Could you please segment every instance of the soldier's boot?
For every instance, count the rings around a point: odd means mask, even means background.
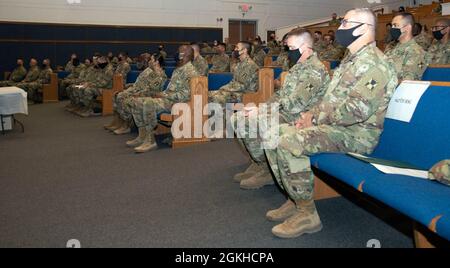
[[[144,142],[147,135],[147,131],[145,127],[141,127],[140,129],[139,127],[139,134],[137,138],[133,140],[126,142],[126,145],[129,147],[135,148],[142,145]]]
[[[86,108],[80,104],[77,104],[75,108],[73,109],[72,113],[77,114],[77,115]]]
[[[69,103],[69,104],[65,106],[65,110],[70,111],[75,108],[75,104],[71,103]]]
[[[244,172],[236,174],[233,178],[233,181],[238,183],[242,182],[242,181],[250,178],[262,169],[257,163],[252,161],[252,163]]]
[[[158,149],[158,146],[155,139],[153,132],[148,130],[146,131],[146,135],[144,138],[144,142],[138,147],[137,147],[134,149],[136,153],[144,153]]]
[[[296,202],[297,206],[297,210],[294,215],[289,218],[281,224],[277,225],[272,229],[272,233],[277,237],[289,239],[298,237],[304,234],[312,234],[321,231],[323,227],[319,216],[315,206],[313,200],[308,201],[304,201]]]
[[[272,185],[275,183],[271,173],[268,167],[263,166],[261,170],[248,179],[241,181],[240,186],[241,189],[248,190],[256,190],[268,185]]]
[[[283,204],[280,208],[273,210],[269,211],[266,215],[266,217],[269,221],[278,222],[282,222],[294,215],[297,211],[297,209],[295,203],[289,199],[288,199],[286,203]]]
[[[119,128],[120,121],[121,119],[117,113],[114,113],[113,117],[113,121],[110,124],[104,125],[105,130],[112,131],[113,131]]]
[[[118,135],[122,135],[131,133],[131,126],[130,122],[127,122],[121,119],[122,124],[121,125],[119,128],[114,131],[114,134]]]
[[[92,108],[88,107],[84,109],[79,113],[78,112],[79,116],[80,116],[84,118],[90,117],[94,112]]]

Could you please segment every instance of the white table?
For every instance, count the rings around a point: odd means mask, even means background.
[[[3,117],[12,117],[15,123],[19,123],[22,127],[22,132],[24,129],[23,124],[14,118],[14,114],[28,114],[27,93],[23,90],[19,88],[15,87],[2,87],[0,90],[0,120],[3,125],[3,122]],[[2,131],[3,127],[2,125]],[[4,135],[4,130],[3,133]]]

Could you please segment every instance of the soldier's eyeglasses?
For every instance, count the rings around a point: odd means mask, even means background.
[[[341,21],[341,25],[344,27],[348,27],[347,26],[348,23],[361,24],[365,24],[370,26],[374,26],[372,24],[361,22],[354,21],[350,21],[346,19],[344,19]]]
[[[447,28],[449,26],[433,26],[432,29],[432,31],[441,31]]]

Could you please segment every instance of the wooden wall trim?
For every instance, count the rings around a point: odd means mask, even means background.
[[[48,40],[26,39],[0,39],[0,43],[44,43],[67,44],[144,44],[142,45],[151,44],[157,44],[180,45],[188,45],[191,43],[187,41],[176,41],[178,42],[170,41],[125,41],[103,40]]]
[[[47,26],[70,27],[88,27],[111,28],[119,28],[117,29],[126,28],[138,28],[143,29],[141,28],[154,29],[173,29],[178,30],[182,29],[197,30],[223,30],[223,27],[194,27],[172,26],[150,26],[128,25],[117,25],[95,24],[81,24],[59,23],[37,22],[31,22],[9,21],[0,21],[0,24],[19,25],[38,25]]]

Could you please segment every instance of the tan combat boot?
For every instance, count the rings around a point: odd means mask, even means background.
[[[140,129],[139,127],[139,134],[137,138],[133,140],[127,142],[126,145],[129,147],[135,148],[143,144],[145,140],[146,135],[147,137],[147,132],[145,127],[141,127]]]
[[[248,179],[241,181],[240,186],[241,189],[248,190],[256,190],[268,185],[272,185],[275,183],[271,173],[269,169],[266,167],[262,167],[261,170]]]
[[[272,229],[272,233],[277,237],[289,239],[298,237],[304,234],[312,234],[321,231],[323,227],[320,218],[316,209],[314,205],[314,201],[307,201],[300,205],[297,202],[297,210],[295,214],[281,224],[276,226]]]
[[[87,108],[83,109],[80,113],[79,111],[78,115],[84,118],[90,117],[93,113],[93,110],[90,108]]]
[[[239,183],[242,181],[250,178],[258,172],[261,171],[261,168],[257,163],[253,162],[252,163],[244,172],[236,174],[233,178],[233,181]]]
[[[142,145],[134,149],[136,153],[145,153],[154,150],[158,149],[158,146],[155,140],[154,135],[153,133],[147,130],[146,137],[145,135],[144,141]]]
[[[109,131],[113,131],[119,128],[120,127],[119,123],[120,125],[120,119],[121,119],[117,113],[114,113],[113,117],[113,121],[110,124],[104,125],[104,128]]]
[[[69,109],[67,109],[67,111],[77,114],[79,112],[80,112],[83,107],[81,105],[77,104],[75,104],[73,108]]]
[[[131,133],[131,128],[130,123],[125,121],[121,119],[122,124],[121,125],[119,128],[114,131],[114,134],[118,135],[122,135]]]
[[[284,204],[279,208],[278,209],[269,211],[266,215],[266,217],[269,221],[278,222],[282,222],[294,215],[297,211],[297,209],[295,203],[289,199],[288,199],[286,203]]]

